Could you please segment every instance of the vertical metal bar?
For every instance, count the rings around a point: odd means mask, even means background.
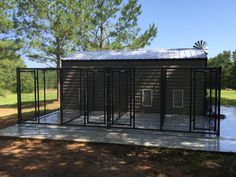
[[[119,115],[118,115],[120,119],[121,114],[120,109],[121,104],[120,106],[120,93],[121,95],[120,90],[120,83],[121,85],[120,78],[121,72],[118,72],[118,85],[119,83],[118,92],[118,103]]]
[[[204,100],[203,109],[205,112],[204,111],[205,116],[207,112],[207,99],[206,101],[207,97],[206,99],[207,95],[207,75],[206,70],[203,71],[204,75]]]
[[[128,109],[129,105],[129,91],[130,93],[129,89],[130,91],[129,84],[130,78],[129,77],[130,73],[129,75],[129,71],[127,68],[126,73],[126,82],[127,80],[126,88],[125,93],[126,91],[126,99],[125,112],[129,111],[129,107]],[[131,115],[129,119],[130,119],[130,124],[129,124],[131,127],[132,123]]]
[[[217,113],[217,98],[218,90],[217,86],[218,88],[217,84],[218,80],[218,76],[217,71],[213,71],[215,72],[215,76],[214,80],[215,84],[215,93],[214,106],[215,104],[214,108],[215,106],[214,113],[214,131],[216,131],[217,121],[216,117]]]
[[[194,90],[193,95],[193,129],[197,128],[195,126],[196,113],[196,109],[195,111],[196,107],[195,109],[196,105],[196,72],[194,69],[194,77],[193,81],[194,85],[193,84],[194,89],[193,92]]]
[[[20,68],[18,68],[16,69],[17,79],[17,96],[18,110],[18,124],[21,124],[22,122],[22,114],[21,99],[21,81],[20,72]]]
[[[46,75],[45,72],[46,72],[44,68],[43,71],[43,83],[44,97],[44,116],[46,113],[46,77],[45,79]]]
[[[112,123],[114,126],[115,121],[114,123],[114,104],[115,106],[114,99],[114,72],[116,71],[111,71],[111,105],[112,103],[111,108],[111,113]]]
[[[87,88],[86,83],[88,81],[85,81],[86,77],[85,75],[85,71],[82,73],[84,73],[83,76],[83,91],[84,97],[83,95],[84,99],[83,98],[84,102],[83,104],[84,106],[84,125],[86,126],[87,115],[86,111],[87,113],[87,91],[85,90],[87,90],[86,86]]]
[[[133,68],[133,128],[135,128],[135,114],[136,110],[135,99],[135,92],[136,94],[135,87],[135,75],[136,71],[135,73],[135,68]]]
[[[107,68],[107,75],[106,73],[107,77],[107,128],[111,128],[111,101],[112,103],[111,97],[111,93],[112,95],[111,90],[111,72],[110,68]]]
[[[103,84],[104,89],[104,94],[103,92],[104,96],[104,100],[103,98],[104,102],[104,124],[106,124],[106,110],[107,112],[106,107],[106,73],[104,69],[103,71],[103,75],[104,79],[103,77],[104,85]]]
[[[192,67],[190,70],[190,82],[189,80],[190,84],[190,97],[189,112],[189,132],[192,132]]]
[[[87,104],[86,109],[87,109],[86,112],[87,119],[87,123],[91,123],[89,121],[89,73],[88,72],[90,71],[87,70],[87,80],[85,81],[87,81],[86,85],[87,83],[86,96],[86,106]]]
[[[163,110],[164,112],[163,108],[163,104],[164,98],[163,99],[164,91],[164,84],[163,79],[164,77],[163,72],[164,74],[163,69],[162,67],[161,69],[161,78],[159,79],[161,79],[160,83],[161,81],[160,86],[160,129],[162,132],[163,126]]]
[[[35,69],[33,73],[34,79],[34,103],[35,109],[34,118],[34,122],[38,116],[36,115],[38,114],[37,111],[37,98],[36,85],[36,78],[37,80],[36,76],[35,71],[36,73]]]
[[[60,92],[60,124],[62,125],[64,122],[63,118],[64,119],[63,115],[64,117],[63,113],[64,115],[64,107],[63,103],[64,97],[63,88],[64,78],[63,74],[64,76],[64,71],[61,67],[61,69],[57,69],[56,71],[57,75],[57,79],[58,77],[60,78],[59,83],[60,81],[60,90],[59,88]],[[58,87],[58,83],[57,86]],[[58,90],[58,88],[56,89]]]
[[[165,118],[166,114],[166,100],[167,100],[166,96],[166,92],[167,88],[165,87],[167,87],[167,83],[166,79],[167,75],[167,69],[164,69],[164,101],[163,110],[164,108],[163,117],[163,125],[165,120],[166,116]]]
[[[131,121],[130,126],[132,123],[132,80],[131,76],[132,78],[132,73],[130,69],[129,71],[129,100],[130,104],[129,102],[130,107],[129,105],[130,111],[130,123]]]
[[[95,101],[96,103],[95,95],[96,97],[95,92],[95,72],[93,69],[93,111],[95,111]]]
[[[79,89],[80,93],[79,96],[80,94],[79,99],[80,99],[79,102],[80,116],[82,115],[82,109],[81,102],[82,104],[81,97],[82,99],[81,86],[82,86],[81,81],[81,76],[82,78],[81,74],[81,70],[79,70],[79,82],[80,88]]]
[[[58,95],[59,97],[58,90],[59,92],[58,84],[60,81],[59,82],[60,76],[60,72],[59,74],[57,73],[61,71],[56,70],[57,74],[56,76],[57,76],[56,80],[57,78],[56,82],[57,80],[57,94],[56,92],[57,96],[57,101],[59,101],[58,98],[59,100]]]
[[[166,107],[166,76],[167,70],[163,68],[162,71],[163,71],[162,78],[162,90],[163,88],[162,93],[162,108],[161,113],[162,111],[161,122],[162,120],[161,128],[163,131],[164,120],[165,122]]]
[[[37,79],[36,77],[37,81],[37,89],[36,87],[37,91],[37,102],[38,114],[37,115],[38,123],[40,123],[40,101],[39,88],[39,71],[37,68]]]
[[[209,80],[210,90],[210,111],[209,109],[210,119],[212,115],[212,74],[211,70],[209,71],[210,77],[210,82]],[[208,105],[207,106],[208,108]]]
[[[220,136],[220,113],[221,99],[220,101],[221,97],[221,67],[219,70],[218,86],[219,89],[218,94],[218,127],[217,136]]]

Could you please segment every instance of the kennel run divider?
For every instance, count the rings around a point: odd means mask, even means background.
[[[91,126],[111,128],[130,128],[151,130],[180,132],[214,134],[220,135],[220,92],[221,88],[220,84],[221,72],[221,68],[63,68],[59,69],[47,68],[17,68],[18,123],[30,123],[84,126]]]

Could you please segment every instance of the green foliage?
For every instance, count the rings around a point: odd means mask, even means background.
[[[17,16],[15,20],[17,24],[17,29],[20,35],[26,38],[25,42],[26,52],[30,59],[43,63],[47,63],[47,62],[56,64],[57,67],[60,67],[60,62],[62,57],[66,55],[67,52],[73,52],[77,47],[77,33],[80,29],[82,25],[86,21],[81,21],[81,18],[85,19],[86,16],[88,16],[86,7],[89,0],[83,0],[79,1],[71,0],[55,0],[49,1],[45,0],[35,1],[25,0],[27,1],[17,1]]]
[[[142,48],[149,44],[157,34],[157,29],[154,24],[150,25],[149,28],[142,33],[140,33],[141,30],[138,26],[138,17],[141,13],[141,6],[138,2],[138,0],[130,0],[125,3],[121,0],[113,0],[109,1],[105,0],[94,0],[92,5],[92,9],[91,14],[87,20],[92,26],[87,32],[86,36],[83,35],[83,30],[79,35],[81,41],[82,48],[91,50],[112,49],[133,49]]]
[[[13,7],[14,1],[8,0],[10,1],[1,1],[0,4],[0,17],[1,15],[0,22],[0,60],[5,59],[10,59],[19,58],[19,56],[16,52],[22,47],[22,42],[17,36],[15,30],[15,26],[13,18],[14,18],[14,12],[13,14],[11,10],[15,7]]]
[[[138,26],[138,17],[141,13],[141,5],[139,5],[137,0],[130,0],[125,3],[121,0],[68,0],[58,0],[46,1],[48,0],[34,1],[28,0],[22,1],[18,0],[16,9],[17,15],[15,21],[19,34],[25,38],[26,48],[26,52],[31,59],[43,63],[54,63],[58,67],[60,67],[61,58],[70,53],[77,50],[120,49],[128,48],[129,49],[141,48],[149,45],[152,40],[157,34],[157,29],[154,25],[150,25],[149,28],[142,33],[140,33],[141,30]]]
[[[56,89],[57,87],[57,71],[51,70],[46,70],[45,73],[45,88],[48,89]],[[40,69],[38,75],[39,85],[39,89],[43,89],[44,87],[44,78],[43,71],[40,71]]]
[[[10,1],[1,1],[0,4],[0,17],[1,15],[0,22],[0,95],[6,95],[8,91],[13,92],[15,92],[16,88],[16,68],[19,67],[25,67],[24,63],[23,62],[20,58],[18,52],[21,48],[22,46],[22,42],[17,36],[15,29],[14,18],[14,14],[12,10],[13,8],[14,10],[14,1],[8,0]]]
[[[4,97],[7,95],[8,92],[9,91],[0,87],[0,98],[1,96]]]
[[[0,60],[0,88],[2,91],[3,93],[3,90],[8,90],[12,92],[15,92],[16,88],[16,68],[19,67],[25,67],[23,61],[18,58],[19,59],[4,59]]]
[[[224,52],[217,55],[218,56],[209,59],[208,62],[208,66],[219,67],[223,68],[222,69],[222,87],[227,88],[236,88],[236,51],[230,52],[232,51],[222,51]]]
[[[34,91],[35,84],[34,81],[35,83],[34,77],[34,73],[32,72],[22,72],[21,71],[20,76],[21,92],[24,93],[30,93]]]

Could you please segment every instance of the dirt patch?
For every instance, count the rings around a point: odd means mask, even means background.
[[[15,114],[17,114],[17,109],[15,108],[0,108],[0,117],[3,117]]]
[[[10,108],[0,107],[0,129],[3,128],[5,128],[9,126],[13,125],[17,123],[18,113],[18,112],[17,108]],[[23,108],[22,111],[22,116],[25,118],[32,118],[34,116],[34,112],[35,108],[34,107],[31,107],[27,108]],[[55,110],[59,109],[60,105],[60,103],[56,101],[55,102],[48,104],[47,103],[46,110],[47,112],[51,112]],[[40,110],[44,110],[43,104],[40,108]]]
[[[12,115],[10,116],[4,117],[0,117],[0,129],[5,128],[9,126],[13,125],[17,123],[17,115]]]
[[[225,154],[201,152],[149,147],[131,146],[100,144],[84,143],[60,141],[53,141],[21,139],[14,139],[0,138],[0,177],[8,177],[12,176],[17,177],[23,177],[27,176],[34,177],[56,177],[71,177],[75,176],[104,177],[147,177],[145,176],[154,177],[189,177],[206,176],[210,177],[217,176],[228,176],[226,177],[236,176],[235,168],[236,168],[236,154]],[[214,161],[214,167],[207,165],[210,161]]]
[[[18,113],[18,111],[16,107],[0,107],[0,118],[3,117],[4,117],[16,114]],[[52,102],[54,103],[49,103],[46,105],[46,109],[48,110],[52,110],[59,109],[60,107],[60,103],[57,101]],[[33,103],[32,105],[32,102],[30,107],[22,108],[22,113],[26,113],[29,112],[34,111],[34,108],[35,110]],[[44,108],[43,104],[41,104],[40,109],[40,110],[44,110]]]

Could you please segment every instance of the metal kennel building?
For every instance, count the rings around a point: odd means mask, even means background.
[[[207,68],[207,55],[203,49],[191,48],[185,48],[181,49],[152,49],[113,51],[88,51],[76,53],[63,59],[61,69],[41,69],[33,68],[29,69],[21,68],[17,69],[18,79],[18,101],[19,123],[31,123],[54,124],[80,126],[94,126],[110,128],[128,128],[143,129],[163,131],[171,131],[195,133],[220,134],[220,86],[221,68]],[[22,75],[25,72],[31,72],[34,80],[35,97],[34,102],[35,109],[33,118],[22,118],[22,104],[21,95],[23,82]],[[60,84],[60,110],[48,114],[46,112],[45,89],[46,81],[46,77],[45,73],[50,71],[56,73],[56,79]],[[40,74],[44,81],[40,85],[39,81]],[[44,92],[40,96],[40,88],[44,88]]]

